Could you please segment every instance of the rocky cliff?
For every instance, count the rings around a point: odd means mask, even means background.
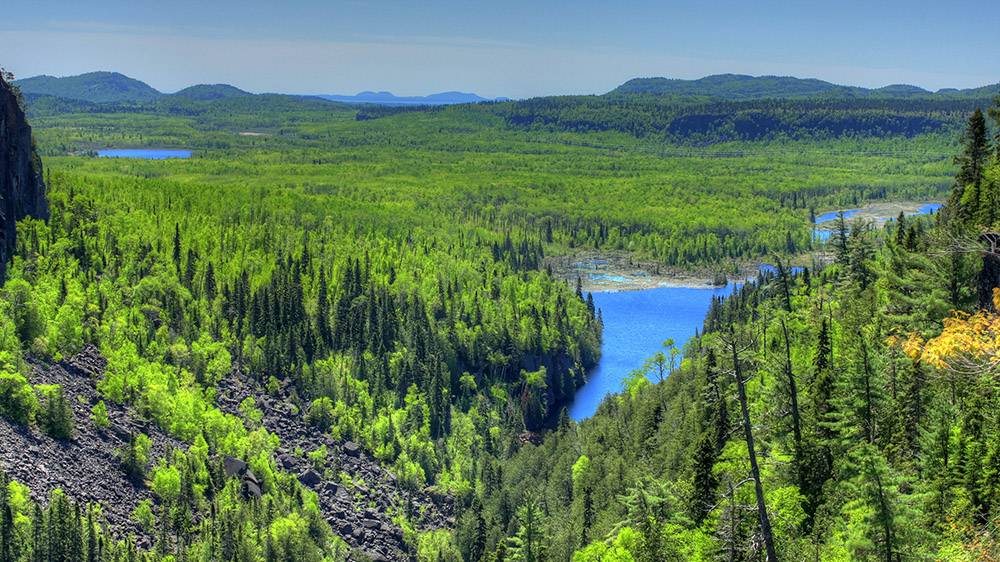
[[[15,249],[16,222],[30,216],[34,218],[47,220],[50,215],[43,178],[41,161],[32,144],[32,133],[15,93],[4,79],[0,76],[0,285],[6,280],[6,265]]]

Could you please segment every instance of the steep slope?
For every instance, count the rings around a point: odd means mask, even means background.
[[[184,444],[158,429],[155,425],[140,421],[135,411],[109,401],[107,407],[111,425],[104,429],[97,427],[90,417],[91,408],[99,401],[95,384],[103,372],[106,362],[95,348],[87,346],[83,352],[66,362],[50,364],[29,359],[32,384],[59,384],[65,392],[72,411],[74,435],[72,440],[64,442],[53,439],[35,426],[19,424],[0,417],[0,466],[12,479],[28,486],[34,499],[43,503],[57,487],[75,500],[100,504],[109,521],[121,535],[136,533],[140,548],[149,548],[151,539],[130,517],[142,500],[159,501],[148,487],[129,479],[120,462],[118,452],[128,446],[130,434],[145,433],[151,438],[153,456],[162,457],[168,448],[184,448]]]
[[[102,71],[66,77],[38,76],[16,81],[16,85],[26,94],[46,94],[69,99],[75,99],[98,103],[135,102],[150,102],[165,96],[147,84],[119,73]]]
[[[94,346],[87,345],[81,353],[64,362],[50,363],[28,358],[32,385],[61,385],[72,411],[74,431],[72,440],[58,442],[34,426],[15,423],[0,416],[0,466],[13,479],[29,487],[34,500],[44,502],[57,487],[75,501],[100,504],[104,515],[120,537],[135,533],[139,549],[150,549],[154,539],[131,518],[142,500],[149,500],[159,507],[162,501],[147,484],[132,481],[124,471],[120,452],[127,448],[131,434],[147,434],[152,441],[151,457],[160,459],[171,449],[187,450],[189,446],[146,420],[134,408],[105,400],[110,426],[100,429],[89,415],[101,398],[96,384],[104,377],[107,361]],[[239,404],[252,396],[263,408],[262,426],[281,438],[282,444],[277,461],[284,470],[295,475],[307,489],[318,493],[320,510],[334,534],[375,561],[407,559],[410,553],[401,528],[392,520],[392,514],[410,511],[417,531],[424,531],[453,526],[451,498],[434,498],[424,492],[410,493],[397,484],[396,477],[353,443],[335,439],[306,424],[291,405],[286,391],[271,397],[250,379],[238,372],[220,382],[219,409],[239,416]],[[303,456],[296,456],[293,451],[312,451],[324,446],[329,450],[326,475],[317,472]],[[246,467],[246,463],[230,458],[226,464]],[[337,473],[337,480],[325,477]]]
[[[6,264],[15,248],[16,222],[28,216],[48,220],[49,209],[45,194],[42,165],[33,142],[31,129],[20,106],[17,93],[0,77],[0,285],[5,280]]]

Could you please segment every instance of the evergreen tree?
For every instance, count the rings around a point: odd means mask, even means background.
[[[511,560],[521,562],[545,562],[547,558],[547,539],[544,532],[545,518],[541,508],[533,498],[529,498],[518,508],[516,516],[520,526],[516,536],[511,539],[511,545],[508,550]]]
[[[693,493],[690,505],[690,516],[696,525],[700,525],[708,514],[710,508],[715,505],[716,495],[716,490],[718,483],[714,468],[717,457],[716,447],[711,434],[706,431],[696,444],[692,461],[694,470],[693,483]]]
[[[985,192],[985,173],[992,150],[990,140],[982,111],[978,107],[970,117],[966,131],[960,141],[963,146],[962,155],[954,158],[954,163],[960,165],[960,170],[956,175],[952,194],[948,202],[949,207],[957,208],[959,216],[964,223],[991,224],[996,217],[996,211],[991,204],[993,195]]]
[[[7,562],[15,560],[13,539],[14,535],[14,526],[13,513],[8,496],[9,494],[8,489],[10,481],[6,474],[0,466],[0,561]]]
[[[41,429],[55,439],[64,441],[72,439],[74,427],[71,408],[60,385],[54,385],[51,389],[47,390],[44,404],[40,413],[38,422]]]
[[[173,250],[172,254],[173,262],[177,274],[180,275],[181,271],[181,265],[182,252],[179,223],[175,223],[175,230],[173,244]]]
[[[206,268],[203,281],[203,296],[209,301],[214,301],[217,291],[217,287],[215,277],[213,263],[210,261]]]

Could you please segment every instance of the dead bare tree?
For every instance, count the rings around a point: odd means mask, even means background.
[[[728,334],[722,334],[720,338],[724,347],[732,355],[733,367],[732,374],[737,384],[744,431],[751,471],[751,476],[754,482],[758,516],[759,517],[761,533],[765,548],[767,562],[778,562],[774,545],[773,534],[767,509],[757,460],[746,392],[746,383],[748,379],[744,379],[741,355],[754,348],[755,342],[751,337],[742,338],[738,337],[735,327],[731,325]]]

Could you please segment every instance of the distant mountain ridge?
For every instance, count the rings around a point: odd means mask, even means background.
[[[116,72],[98,71],[75,76],[57,77],[42,75],[14,81],[25,95],[44,95],[99,104],[110,103],[146,103],[166,98],[175,97],[206,101],[228,98],[253,96],[254,94],[227,84],[201,84],[188,87],[172,94],[162,93],[141,81]],[[404,105],[443,105],[469,103],[477,103],[483,101],[506,101],[507,97],[489,100],[474,93],[451,91],[422,96],[397,96],[385,91],[376,92],[365,91],[353,96],[341,95],[327,95],[307,96],[338,102],[361,104]]]
[[[48,95],[60,98],[100,104],[109,103],[147,103],[170,97],[178,97],[206,101],[234,97],[252,96],[253,94],[227,84],[199,85],[190,86],[173,94],[164,94],[141,81],[116,72],[99,71],[68,77],[37,76],[14,81],[25,95]]]
[[[819,99],[986,99],[995,96],[1000,88],[1000,84],[962,90],[947,88],[932,92],[916,86],[896,84],[876,89],[839,85],[817,79],[807,79],[785,76],[754,76],[734,74],[719,74],[694,80],[674,79],[660,77],[631,79],[604,95],[649,94],[667,96],[701,96],[733,100],[814,98]],[[148,103],[167,98],[183,98],[204,101],[250,96],[254,94],[227,84],[201,84],[188,87],[172,94],[162,93],[141,81],[116,72],[101,71],[66,77],[38,76],[14,81],[25,95],[34,96],[45,95],[97,104],[114,103]],[[398,96],[386,91],[365,91],[354,95],[325,94],[308,97],[343,103],[405,106],[410,105],[441,105],[475,103],[487,101],[510,101],[504,97],[490,99],[471,93],[452,91],[422,96]]]
[[[426,96],[396,96],[390,92],[384,91],[375,92],[365,91],[352,96],[344,95],[319,95],[315,96],[326,100],[347,103],[402,105],[444,105],[470,103],[478,103],[484,101],[506,101],[507,98],[486,99],[474,93],[466,93],[454,91],[433,94]]]
[[[951,99],[988,97],[997,93],[1000,84],[962,90],[952,89],[943,89],[933,93],[917,86],[897,84],[875,89],[839,85],[817,79],[804,79],[786,76],[755,76],[732,74],[721,74],[704,77],[696,80],[673,79],[660,77],[631,79],[613,90],[606,95],[637,94],[647,94],[685,96],[707,96],[735,100],[806,98],[850,99],[855,98],[946,98]]]

